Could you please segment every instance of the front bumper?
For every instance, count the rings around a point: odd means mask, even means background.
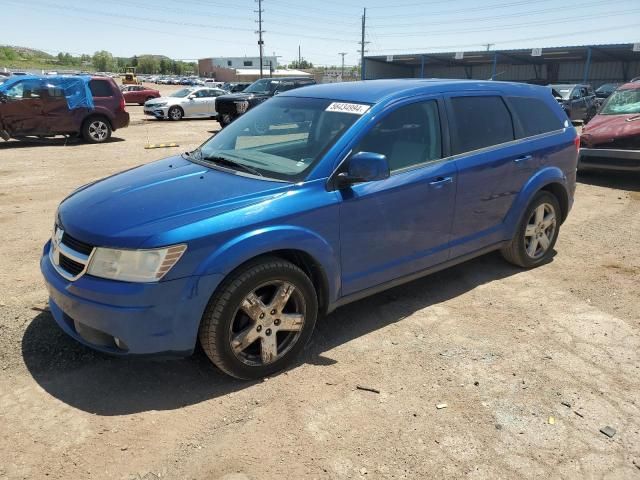
[[[170,107],[169,106],[157,107],[148,107],[145,105],[144,109],[144,113],[145,115],[154,116],[155,118],[164,119],[168,118],[168,111]]]
[[[591,169],[625,171],[640,171],[640,150],[607,149],[593,148],[580,148],[578,170]]]
[[[119,355],[136,354],[142,355],[161,354],[186,356],[194,350],[201,318],[211,295],[222,279],[222,275],[212,275],[149,283],[133,283],[108,280],[85,275],[74,281],[68,281],[58,274],[49,260],[50,243],[46,243],[40,263],[50,298],[50,309],[57,324],[69,335],[83,344],[102,352]]]

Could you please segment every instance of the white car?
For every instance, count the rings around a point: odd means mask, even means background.
[[[147,101],[144,106],[144,111],[145,115],[153,116],[159,119],[181,120],[183,118],[197,118],[208,117],[213,118],[217,117],[215,101],[216,97],[226,94],[224,90],[206,87],[188,87],[180,90],[166,97],[160,97]]]

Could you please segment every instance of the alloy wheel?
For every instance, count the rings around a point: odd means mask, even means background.
[[[550,203],[542,203],[532,212],[527,224],[524,235],[525,239],[525,251],[528,256],[533,259],[541,258],[548,250],[555,236],[557,224],[555,209]]]
[[[95,120],[89,124],[89,136],[97,142],[103,141],[107,138],[108,134],[108,127],[104,121],[100,120]]]
[[[236,357],[244,364],[250,366],[258,366],[271,364],[286,355],[297,342],[304,326],[306,305],[302,292],[291,283],[286,281],[276,280],[261,285],[246,295],[236,312],[230,326],[229,339],[231,349]]]

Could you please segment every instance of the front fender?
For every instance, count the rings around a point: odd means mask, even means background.
[[[334,302],[337,298],[340,286],[339,253],[325,239],[315,232],[303,227],[288,225],[283,225],[257,229],[247,232],[226,242],[210,254],[200,266],[195,275],[210,275],[215,273],[226,275],[245,262],[258,256],[279,250],[296,250],[301,251],[311,256],[324,271],[328,286],[329,302]]]
[[[559,184],[564,190],[568,198],[569,196],[569,191],[567,178],[563,171],[557,167],[546,167],[534,174],[523,187],[518,194],[505,218],[505,224],[508,230],[507,232],[508,238],[512,238],[515,234],[525,210],[537,192],[546,186],[552,184]]]

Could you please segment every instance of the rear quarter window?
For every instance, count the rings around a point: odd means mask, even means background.
[[[90,80],[89,85],[93,97],[109,97],[113,96],[113,91],[111,85],[108,81],[102,80]]]
[[[517,134],[517,138],[524,138],[541,134],[562,129],[564,126],[563,122],[544,101],[536,98],[524,97],[509,97],[508,101],[520,125]]]
[[[515,139],[514,130],[511,114],[500,96],[472,96],[468,97],[452,97],[450,101],[454,126],[453,145],[453,154],[458,154],[508,142]]]

